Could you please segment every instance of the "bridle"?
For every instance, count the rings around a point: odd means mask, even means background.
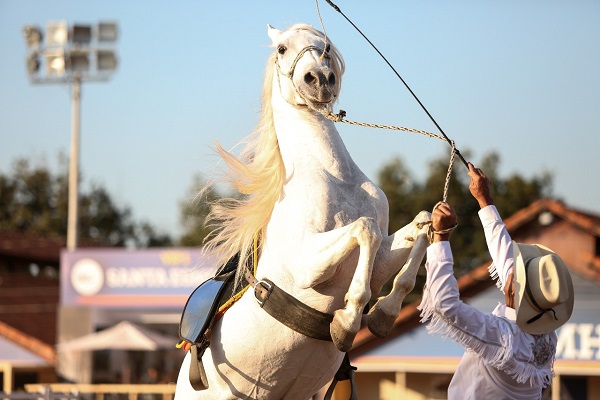
[[[296,56],[291,64],[290,69],[286,72],[283,71],[279,63],[279,57],[275,55],[275,64],[277,72],[278,85],[281,94],[281,83],[280,76],[283,76],[289,79],[296,94],[303,100],[304,104],[290,102],[287,98],[283,97],[288,103],[294,106],[306,105],[308,107],[320,113],[321,111],[313,107],[311,102],[306,99],[306,98],[298,88],[295,83],[293,78],[297,64],[306,53],[310,51],[319,51],[322,59],[331,59],[331,56],[323,49],[314,45],[310,45],[301,49]]]
[[[313,45],[310,45],[303,48],[296,56],[288,72],[286,74],[281,68],[279,62],[279,57],[275,57],[275,63],[278,73],[292,80],[293,80],[293,76],[297,64],[306,52],[310,51],[315,50],[320,52],[322,57],[330,59],[331,57],[325,50],[317,46]]]

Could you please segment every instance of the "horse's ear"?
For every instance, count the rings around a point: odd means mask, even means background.
[[[282,31],[281,31],[276,28],[275,28],[269,24],[268,25],[268,35],[272,41],[272,45],[273,44],[277,43],[279,37],[282,33]]]

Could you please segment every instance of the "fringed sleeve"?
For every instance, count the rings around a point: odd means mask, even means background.
[[[491,205],[479,210],[479,216],[483,226],[487,244],[492,260],[488,270],[492,279],[496,281],[496,286],[504,292],[504,284],[507,280],[508,276],[514,265],[514,261],[511,244],[512,240],[495,206]]]
[[[418,308],[421,312],[421,322],[428,322],[427,329],[430,334],[437,334],[450,339],[460,344],[468,350],[474,352],[482,358],[485,364],[505,372],[519,382],[523,383],[529,380],[532,385],[546,386],[553,376],[550,368],[538,368],[526,360],[520,360],[514,357],[515,347],[515,333],[511,324],[508,320],[490,314],[486,314],[460,301],[457,283],[453,275],[453,260],[448,242],[433,243],[428,249],[426,266],[427,272],[427,280],[422,301]]]

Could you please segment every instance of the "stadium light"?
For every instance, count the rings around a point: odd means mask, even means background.
[[[118,35],[118,29],[116,23],[106,22],[99,22],[97,30],[98,28],[97,36],[99,41],[104,42],[116,42]]]
[[[62,21],[60,22],[51,22],[47,23],[46,32],[46,46],[48,47],[63,46],[67,44],[68,38],[68,30],[66,22]]]
[[[24,34],[27,44],[29,48],[37,48],[41,45],[43,38],[42,32],[39,27],[35,26],[28,25],[24,27]]]
[[[67,240],[67,250],[75,250],[78,245],[78,173],[81,82],[106,81],[117,69],[117,56],[113,48],[118,36],[117,24],[113,22],[99,22],[96,26],[77,24],[70,26],[64,21],[47,22],[45,35],[37,25],[26,25],[23,30],[28,50],[26,57],[26,71],[31,82],[35,84],[56,83],[66,83],[72,85],[72,111],[69,174],[69,190]]]

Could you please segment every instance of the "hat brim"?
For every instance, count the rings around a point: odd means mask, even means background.
[[[526,322],[540,313],[539,309],[532,304],[528,296],[525,296],[525,285],[527,278],[525,267],[526,262],[534,258],[541,257],[545,255],[554,254],[554,252],[547,247],[537,244],[518,244],[513,241],[512,245],[515,264],[515,276],[514,283],[516,318],[516,323],[522,330],[531,334],[543,334],[551,332],[555,330],[566,322],[570,317],[572,313],[574,302],[574,297],[572,294],[572,282],[569,274],[565,275],[568,280],[568,285],[571,289],[571,294],[566,302],[552,308],[555,314],[549,312],[545,313],[538,319],[530,324]]]

